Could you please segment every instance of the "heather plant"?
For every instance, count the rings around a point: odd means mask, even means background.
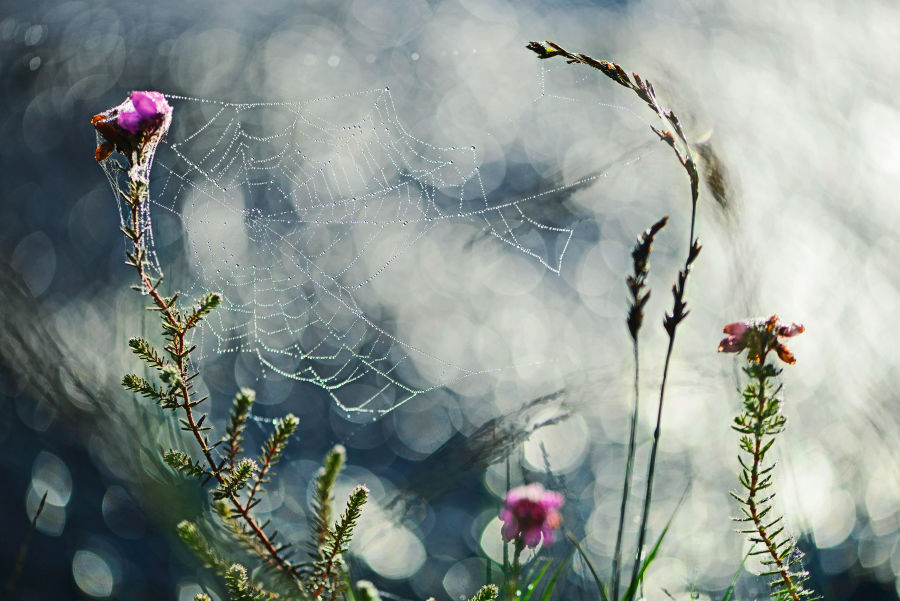
[[[334,520],[334,488],[345,461],[345,449],[337,444],[327,455],[315,479],[310,526],[309,561],[295,561],[293,543],[283,543],[268,521],[262,521],[254,512],[275,473],[275,469],[300,421],[291,413],[273,421],[273,429],[255,458],[244,453],[244,436],[255,399],[255,391],[244,388],[235,393],[224,435],[218,436],[200,407],[210,399],[199,395],[193,383],[200,372],[190,358],[196,347],[190,344],[190,335],[221,302],[220,294],[209,293],[187,308],[182,305],[177,295],[166,296],[160,291],[163,275],[151,276],[145,239],[151,235],[149,216],[149,182],[155,150],[172,123],[172,109],[162,93],[135,91],[122,104],[94,116],[91,121],[101,139],[94,156],[98,162],[113,161],[113,169],[124,176],[127,188],[117,190],[127,210],[122,230],[129,245],[125,262],[136,271],[138,284],[132,287],[151,302],[150,310],[158,314],[164,343],[161,349],[142,336],[130,339],[129,348],[156,376],[155,381],[134,373],[123,376],[122,387],[150,400],[176,416],[182,430],[194,441],[199,458],[175,448],[163,451],[163,461],[172,469],[210,489],[212,514],[219,520],[213,534],[225,533],[257,558],[259,569],[249,570],[203,533],[205,525],[186,520],[177,525],[178,535],[203,564],[220,577],[231,601],[263,601],[269,599],[298,599],[335,600],[351,589],[345,556],[370,490],[359,484],[350,494],[343,513]],[[377,589],[363,581],[355,587],[360,599],[378,600]],[[485,586],[474,597],[480,601],[491,601],[496,595],[495,587]],[[115,151],[125,158],[125,165],[111,157]],[[194,601],[209,600],[202,592]]]
[[[752,545],[751,554],[762,556],[762,563],[768,568],[764,575],[773,576],[771,583],[773,597],[781,601],[820,598],[804,586],[809,577],[801,565],[802,556],[793,539],[787,532],[782,517],[774,509],[775,494],[772,490],[776,462],[766,459],[778,435],[785,429],[786,419],[781,410],[781,385],[774,384],[782,370],[766,360],[771,352],[788,365],[796,363],[794,356],[779,339],[799,335],[805,328],[798,324],[785,325],[774,315],[767,319],[743,321],[726,325],[723,330],[727,335],[719,345],[719,352],[738,353],[746,349],[746,364],[742,370],[749,380],[742,392],[743,410],[734,420],[733,429],[741,434],[739,446],[742,453],[738,458],[740,463],[739,479],[743,492],[730,494],[740,502],[742,516],[735,519],[746,527],[741,529]]]
[[[97,161],[107,161],[115,150],[123,155],[128,164],[115,167],[127,177],[128,189],[119,191],[130,219],[121,227],[130,245],[126,263],[136,270],[138,282],[134,289],[151,300],[151,309],[159,315],[164,345],[160,351],[148,340],[136,336],[128,342],[132,352],[158,376],[155,382],[136,374],[127,374],[121,382],[125,388],[155,402],[162,408],[176,414],[183,430],[194,439],[200,458],[176,449],[165,450],[162,457],[169,468],[214,487],[211,494],[216,514],[233,538],[258,555],[263,565],[278,576],[277,589],[290,595],[334,599],[342,591],[340,561],[369,492],[361,485],[349,497],[344,515],[332,526],[329,519],[331,512],[331,491],[342,464],[343,449],[336,448],[329,455],[318,477],[315,528],[316,549],[314,569],[306,576],[301,565],[292,561],[291,545],[277,542],[278,533],[256,517],[253,511],[299,423],[292,413],[274,421],[274,427],[256,459],[243,455],[244,433],[256,393],[246,388],[236,393],[225,434],[219,438],[198,408],[209,399],[198,396],[192,381],[200,374],[191,362],[190,334],[221,301],[219,294],[208,294],[188,309],[181,306],[177,295],[165,296],[160,292],[163,277],[151,278],[148,272],[145,239],[148,233],[149,178],[154,152],[172,121],[172,111],[163,95],[156,92],[133,92],[123,104],[95,116],[91,121],[103,139],[95,154]],[[184,521],[178,526],[179,535],[207,566],[224,579],[230,597],[235,600],[275,598],[277,593],[249,577],[245,567],[227,560],[211,547],[195,523]]]

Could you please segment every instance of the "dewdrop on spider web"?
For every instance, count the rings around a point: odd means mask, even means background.
[[[377,417],[443,387],[468,386],[467,380],[517,366],[486,364],[462,353],[448,352],[430,340],[413,341],[379,308],[385,294],[379,290],[397,269],[409,268],[417,247],[424,245],[438,227],[458,227],[461,234],[496,245],[494,252],[510,253],[559,275],[575,228],[564,211],[547,213],[547,208],[596,178],[538,186],[511,197],[485,185],[479,155],[470,145],[440,146],[417,137],[400,121],[391,91],[385,88],[295,102],[234,103],[170,95],[161,98],[175,107],[177,122],[164,140],[153,138],[153,190],[141,207],[140,224],[148,270],[161,277],[160,257],[178,269],[165,275],[183,298],[199,298],[213,291],[222,293],[222,302],[214,315],[192,334],[199,362],[218,355],[241,354],[255,363],[250,370],[318,388],[343,414]],[[117,123],[120,113],[153,120],[153,113],[140,113],[146,103],[138,96],[107,112],[100,122],[118,126],[101,145],[101,156],[117,149],[128,157],[136,144],[131,131]],[[103,163],[115,192],[119,175],[111,160]],[[419,294],[411,273],[409,295]],[[479,252],[476,246],[463,246],[463,252]],[[165,113],[166,129],[172,116]]]

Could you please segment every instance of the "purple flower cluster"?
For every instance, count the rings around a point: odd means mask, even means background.
[[[769,351],[774,350],[781,360],[791,365],[796,361],[793,355],[777,338],[782,337],[793,337],[805,331],[804,325],[793,323],[789,325],[783,323],[774,315],[767,319],[748,320],[729,324],[722,329],[727,336],[719,343],[718,352],[737,353],[748,348],[748,360],[756,362],[762,362]]]
[[[127,107],[127,101],[124,109],[118,115],[118,125],[124,129],[134,134],[158,127],[163,121],[166,115],[171,112],[171,107],[161,93],[153,91],[147,92],[136,92],[131,93],[129,100],[132,106]]]
[[[535,483],[510,489],[504,497],[504,504],[499,516],[504,523],[501,532],[506,541],[521,539],[525,546],[535,547],[543,540],[546,545],[555,540],[555,531],[560,527],[561,519],[558,509],[565,503],[562,495],[556,492],[545,490],[541,484]]]
[[[96,150],[95,157],[98,162],[105,161],[116,149],[131,161],[133,152],[143,154],[154,148],[165,134],[171,122],[172,109],[163,94],[153,91],[134,91],[123,103],[93,117],[90,121],[104,140]]]

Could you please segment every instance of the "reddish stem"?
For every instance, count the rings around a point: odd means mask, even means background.
[[[174,311],[166,302],[148,276],[144,267],[144,251],[141,241],[144,233],[139,230],[139,208],[144,200],[145,188],[133,186],[129,204],[132,230],[135,236],[133,243],[135,248],[134,263],[141,284],[148,292],[154,303],[172,324],[178,324],[172,339],[172,353],[176,358],[176,367],[180,375],[179,392],[182,399],[181,407],[184,411],[186,423],[193,434],[210,469],[212,475],[219,484],[224,484],[225,480],[193,415],[190,390],[187,383],[189,379],[188,368],[184,352],[186,328],[180,324]],[[260,555],[268,555],[269,561],[289,574],[293,575],[290,565],[280,556],[277,548],[249,512],[249,505],[245,505],[233,494],[228,499],[254,535],[258,542],[254,547]]]

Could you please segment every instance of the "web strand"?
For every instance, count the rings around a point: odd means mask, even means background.
[[[413,136],[401,123],[389,88],[301,102],[239,104],[168,95],[176,115],[168,139],[160,146],[152,174],[151,203],[144,211],[150,268],[162,277],[159,252],[173,252],[156,245],[149,218],[168,213],[180,226],[191,274],[177,282],[182,298],[191,299],[215,290],[223,295],[222,305],[201,328],[197,341],[201,361],[210,354],[251,353],[266,372],[323,389],[342,412],[381,415],[437,388],[501,369],[441,357],[397,337],[388,319],[377,317],[359,297],[438,226],[464,224],[470,233],[473,225],[553,274],[560,274],[574,228],[546,222],[529,210],[569,189],[592,183],[604,174],[596,174],[520,198],[496,197],[485,192],[476,147],[438,147]],[[435,366],[426,378],[418,374],[416,366],[423,361]],[[106,164],[110,185],[117,190],[118,174]]]

